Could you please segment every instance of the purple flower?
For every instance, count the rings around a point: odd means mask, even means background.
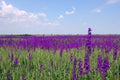
[[[73,80],[78,80],[77,77],[74,77]]]
[[[17,66],[18,64],[18,58],[15,58],[14,62],[14,66]]]
[[[22,76],[22,80],[25,80],[25,77],[23,73]]]
[[[73,68],[75,71],[76,67],[77,61],[75,57],[74,62]]]
[[[60,57],[62,57],[63,48],[61,48],[60,51]]]
[[[72,74],[74,79],[76,76],[76,66],[77,62],[76,57],[74,60],[73,69]]]
[[[116,60],[117,58],[117,47],[115,47],[113,55],[113,59]]]
[[[79,60],[78,66],[79,70],[79,75],[82,76],[83,74],[82,62],[82,61]]]
[[[92,31],[91,28],[88,28],[88,32]]]
[[[101,75],[103,79],[106,79],[107,74],[107,70],[111,67],[110,66],[108,58],[105,58],[103,64],[101,71]]]
[[[98,55],[97,67],[97,72],[99,70],[100,72],[102,65],[102,56],[100,55]]]
[[[84,67],[86,71],[85,74],[86,72],[86,74],[90,72],[90,68],[89,59],[89,55],[87,53],[84,58]]]
[[[88,36],[86,44],[87,52],[87,54],[91,55],[91,50],[92,52],[91,45],[91,28],[88,28]]]
[[[105,58],[103,64],[101,72],[103,73],[108,71],[107,70],[111,67],[110,66],[108,58]]]
[[[54,64],[54,62],[52,60],[50,63],[51,68],[53,68]]]
[[[7,77],[8,80],[12,79],[11,78],[11,74],[10,70],[8,70]]]
[[[40,65],[40,73],[42,73],[43,69],[43,65],[41,63]]]
[[[30,53],[28,53],[28,58],[30,61],[32,57]]]

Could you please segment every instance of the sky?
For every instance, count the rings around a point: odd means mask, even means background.
[[[87,31],[89,27],[92,29],[92,33],[95,34],[120,34],[120,0],[0,0],[0,34],[87,34]]]

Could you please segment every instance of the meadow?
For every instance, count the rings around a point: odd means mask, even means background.
[[[38,35],[30,36],[31,35],[26,36],[22,35],[23,36],[0,36],[0,80],[120,80],[120,36],[118,35],[92,35],[91,29],[89,27],[87,35],[54,35],[48,36],[42,35],[44,36],[36,36]]]

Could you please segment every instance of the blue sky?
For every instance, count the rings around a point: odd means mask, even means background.
[[[95,34],[120,34],[120,0],[0,0],[0,34],[87,34],[87,30],[89,26],[90,27],[92,28],[92,33]]]

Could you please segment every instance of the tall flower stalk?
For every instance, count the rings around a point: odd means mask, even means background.
[[[53,68],[54,66],[54,62],[52,60],[50,63],[50,67]]]
[[[114,47],[113,59],[116,60],[117,58],[117,46]]]
[[[100,55],[98,55],[97,66],[96,70],[99,71],[101,70],[102,64],[102,56]]]
[[[29,51],[28,55],[28,59],[31,60],[32,58],[32,56]]]
[[[23,73],[22,76],[22,80],[25,80],[25,77]]]
[[[103,79],[104,80],[106,79],[107,75],[107,71],[110,67],[109,61],[108,58],[104,58],[104,60],[101,70],[101,75]]]
[[[62,59],[63,50],[62,46],[60,49],[60,56]]]
[[[15,58],[14,63],[15,68],[18,64],[18,58]]]
[[[76,69],[77,61],[75,57],[74,61],[73,68],[72,76],[73,74],[73,80],[77,80]]]
[[[88,28],[88,33],[87,40],[86,44],[87,54],[91,55],[92,51],[91,53],[92,50],[91,45],[91,36],[92,32],[91,34],[91,28]]]
[[[84,58],[84,62],[85,74],[89,73],[90,71],[90,66],[89,59],[89,55],[87,53]]]
[[[43,69],[43,64],[40,64],[40,73],[42,73]]]
[[[83,62],[79,60],[78,67],[79,71],[79,75],[81,76],[85,75],[83,73],[82,63]]]
[[[8,80],[12,79],[11,78],[11,72],[12,71],[8,70],[7,77]]]

